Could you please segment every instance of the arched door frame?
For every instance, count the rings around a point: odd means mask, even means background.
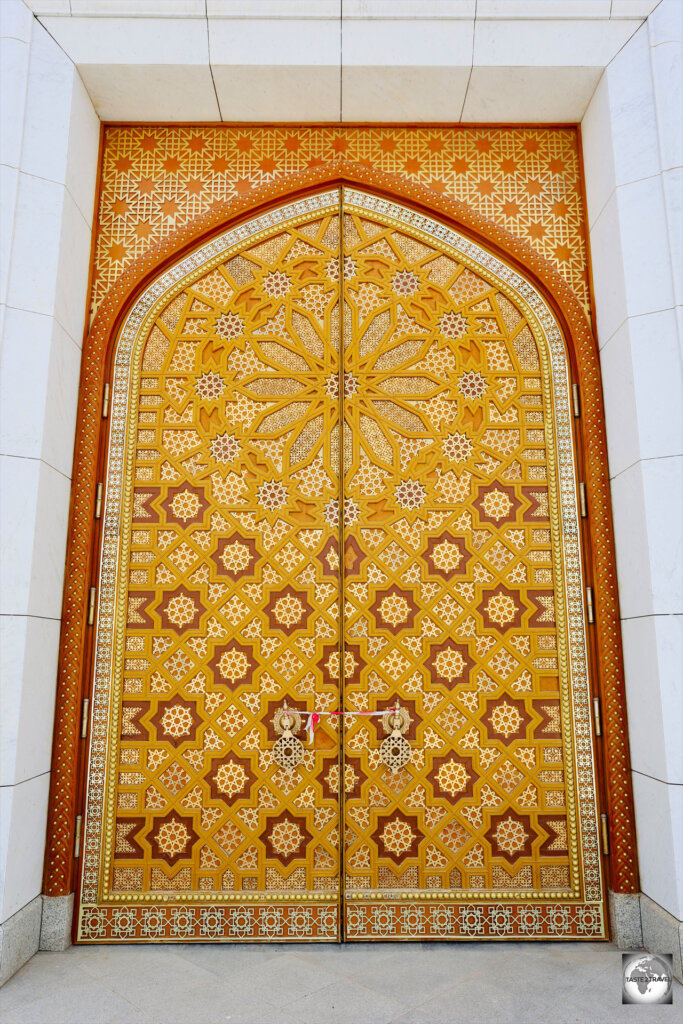
[[[537,287],[559,320],[567,343],[574,393],[579,464],[586,495],[583,546],[586,580],[595,597],[591,648],[593,694],[600,700],[602,741],[597,754],[601,770],[602,805],[606,814],[609,837],[608,886],[615,893],[639,892],[618,599],[599,352],[591,326],[574,292],[552,265],[524,241],[473,211],[470,207],[403,178],[342,160],[279,179],[240,198],[217,204],[132,263],[108,293],[85,336],[80,385],[64,592],[43,892],[50,896],[65,896],[75,889],[74,836],[83,799],[86,744],[81,738],[82,701],[89,696],[92,634],[89,621],[91,590],[95,581],[99,535],[97,496],[107,434],[108,382],[118,328],[139,294],[169,266],[229,227],[294,197],[336,185],[357,185],[435,216],[506,261]]]

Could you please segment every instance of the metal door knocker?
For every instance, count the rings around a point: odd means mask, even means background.
[[[280,734],[273,747],[273,758],[280,768],[286,771],[291,771],[303,761],[305,753],[303,743],[293,734],[300,730],[302,722],[300,713],[284,704],[282,708],[277,709],[273,718],[273,725],[276,731]]]
[[[382,721],[385,731],[390,734],[380,744],[380,758],[389,770],[396,773],[411,760],[411,749],[409,743],[403,734],[407,731],[412,720],[407,708],[397,706],[382,715]]]

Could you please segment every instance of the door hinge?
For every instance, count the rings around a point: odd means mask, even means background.
[[[600,699],[597,697],[593,697],[593,706],[594,728],[596,737],[602,737],[601,712]]]
[[[581,414],[580,397],[579,387],[578,384],[572,384],[572,389],[573,411],[574,417],[580,417]]]
[[[103,482],[98,482],[96,490],[96,498],[95,505],[94,518],[97,519],[101,518],[102,511],[103,491]]]
[[[89,593],[87,623],[90,627],[94,624],[95,614],[96,592],[96,587],[91,587]]]
[[[595,620],[593,593],[593,588],[589,586],[590,587],[586,587],[586,598],[587,620],[589,624],[594,624]]]
[[[582,518],[587,518],[587,511],[586,488],[584,482],[579,482],[579,494],[580,514]]]
[[[602,846],[602,851],[605,856],[608,856],[610,851],[609,844],[608,816],[604,812],[600,814]]]
[[[77,815],[75,822],[74,849],[74,859],[79,858],[81,846],[82,822],[82,815]]]
[[[104,384],[103,396],[102,409],[102,418],[107,418],[109,413],[110,397],[110,385],[108,382]]]
[[[82,707],[81,724],[80,735],[82,739],[86,738],[88,733],[89,717],[89,706],[90,702],[88,698],[82,700]]]

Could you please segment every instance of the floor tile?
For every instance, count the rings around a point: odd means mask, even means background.
[[[11,1008],[6,1017],[0,1015],[1,1024],[109,1024],[114,1017],[132,1013],[134,1009],[122,994],[113,991],[105,986],[90,982],[83,984],[36,986],[35,997]]]
[[[637,1024],[632,1007],[621,1006],[621,952],[608,943],[402,943],[331,944],[223,944],[79,946],[62,953],[39,953],[0,992],[0,1024],[495,1024]],[[683,987],[676,985],[673,1007],[647,1007],[647,1024],[672,1024],[683,1019]]]
[[[451,957],[449,962],[442,956],[434,957],[417,950],[411,959],[411,970],[406,970],[406,959],[404,950],[400,948],[378,962],[371,956],[366,955],[363,962],[354,964],[345,971],[343,962],[339,969],[344,971],[345,976],[366,987],[400,1002],[407,1008],[418,1005],[430,997],[453,985],[458,973],[457,957]]]
[[[395,1019],[402,1007],[399,1001],[358,984],[350,979],[337,984],[332,984],[306,995],[290,1004],[287,1008],[289,1019],[297,1020],[304,1024],[362,1024],[386,1024]]]
[[[89,984],[91,980],[81,966],[75,961],[71,961],[62,954],[41,954],[32,958],[0,991],[0,1022],[4,1013],[9,1013],[14,1007],[25,1005],[48,991],[57,991]]]

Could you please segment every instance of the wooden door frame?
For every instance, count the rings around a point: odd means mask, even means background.
[[[616,570],[599,352],[593,329],[575,293],[550,262],[520,238],[461,203],[404,178],[340,159],[289,176],[252,190],[249,195],[220,203],[149,249],[123,272],[103,301],[85,337],[79,391],[61,631],[43,890],[47,896],[64,896],[75,890],[78,862],[74,857],[74,835],[84,799],[87,744],[81,737],[82,701],[90,696],[93,628],[87,623],[91,587],[96,585],[100,532],[95,510],[98,480],[102,479],[107,433],[106,388],[119,327],[136,298],[163,270],[220,232],[272,206],[336,185],[360,186],[438,218],[491,251],[533,281],[557,317],[565,335],[572,382],[577,386],[580,411],[576,424],[578,470],[586,486],[587,517],[583,519],[583,551],[586,582],[594,591],[595,622],[589,631],[592,695],[599,698],[602,711],[602,735],[596,742],[599,800],[608,820],[610,855],[605,866],[608,889],[618,893],[637,893],[639,885]]]

